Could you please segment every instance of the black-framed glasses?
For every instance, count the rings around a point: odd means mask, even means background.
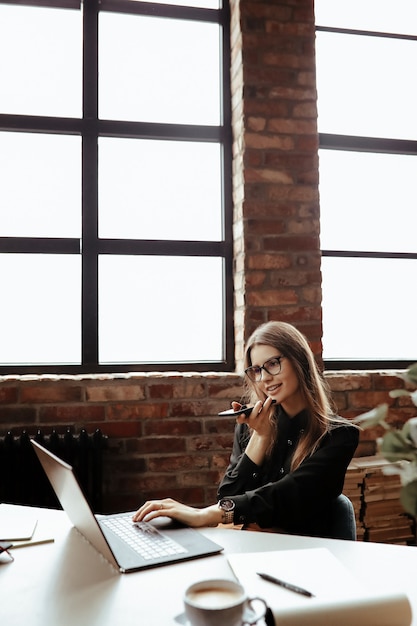
[[[281,362],[284,357],[283,355],[271,358],[264,362],[263,366],[251,366],[245,369],[245,373],[252,382],[257,382],[261,381],[262,377],[262,370],[273,376],[279,374],[281,371]]]

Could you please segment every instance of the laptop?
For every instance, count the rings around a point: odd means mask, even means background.
[[[210,540],[196,530],[179,524],[165,517],[149,522],[132,523],[132,513],[126,513],[95,516],[79,484],[72,467],[35,441],[30,441],[42,466],[62,507],[75,527],[103,557],[122,573],[127,573],[140,570],[217,554],[224,549]]]

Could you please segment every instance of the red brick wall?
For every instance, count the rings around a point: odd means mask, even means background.
[[[308,336],[317,358],[321,359],[321,292],[318,181],[318,146],[314,51],[315,35],[313,4],[311,0],[266,1],[232,0],[232,95],[234,132],[235,250],[236,325],[238,338],[247,337],[259,323],[271,319],[279,319],[294,323]],[[242,356],[242,343],[238,342],[236,355],[239,362]]]
[[[70,426],[77,432],[84,427],[90,434],[98,427],[109,437],[109,446],[105,453],[104,504],[106,511],[127,510],[133,509],[146,498],[168,496],[176,497],[196,506],[213,502],[218,482],[226,466],[231,448],[233,432],[233,419],[217,417],[217,412],[229,407],[231,399],[239,399],[242,391],[241,378],[234,374],[151,374],[135,375],[118,378],[88,377],[68,377],[62,379],[27,377],[23,380],[15,377],[3,377],[0,381],[0,437],[10,429],[17,435],[25,428],[31,436],[40,428],[47,436],[54,427],[61,434]],[[352,417],[385,400],[392,405],[391,420],[402,421],[415,414],[415,409],[407,399],[390,400],[388,390],[402,385],[393,374],[372,372],[360,373],[326,373],[342,415]],[[374,454],[376,431],[363,431],[358,452],[360,456]]]
[[[256,325],[271,318],[292,322],[307,335],[319,362],[321,357],[321,300],[315,73],[314,60],[314,21],[312,0],[240,0],[231,0],[232,18],[232,93],[234,140],[234,205],[236,348],[237,372],[241,370],[244,340]],[[133,509],[146,498],[171,495],[196,505],[213,502],[218,481],[227,463],[231,448],[233,423],[215,416],[241,395],[241,380],[236,374],[163,373],[126,376],[54,377],[0,377],[0,437],[10,429],[17,433],[25,428],[33,435],[39,427],[47,433],[54,427],[62,433],[68,424],[77,431],[84,427],[90,432],[99,427],[110,438],[105,463],[105,507],[107,511]],[[388,390],[399,386],[399,380],[389,373],[336,372],[328,374],[341,414],[352,417],[382,401],[389,401]],[[414,409],[404,400],[398,399],[393,406],[392,418],[402,421],[414,414]],[[376,432],[363,432],[358,455],[368,455],[374,453]]]

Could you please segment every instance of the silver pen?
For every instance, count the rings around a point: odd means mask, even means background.
[[[300,587],[284,581],[277,578],[271,575],[264,573],[257,572],[257,575],[261,577],[261,578],[279,586],[304,596],[310,597],[314,597],[314,594]]]

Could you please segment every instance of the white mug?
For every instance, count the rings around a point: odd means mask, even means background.
[[[185,614],[191,626],[219,626],[223,625],[232,626],[254,625],[265,616],[267,608],[265,601],[260,598],[248,598],[244,588],[236,581],[224,579],[211,579],[197,582],[189,586],[185,592],[184,597]]]

